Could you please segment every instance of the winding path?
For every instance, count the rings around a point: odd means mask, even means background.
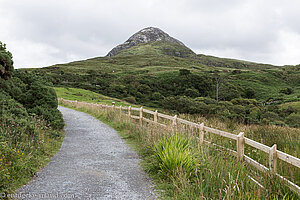
[[[30,183],[20,188],[17,192],[18,199],[156,199],[151,181],[141,169],[138,163],[140,160],[137,154],[128,147],[120,137],[116,131],[88,114],[62,107],[58,107],[62,113],[66,124],[65,131],[66,135],[59,152],[52,158],[50,163],[37,174]]]

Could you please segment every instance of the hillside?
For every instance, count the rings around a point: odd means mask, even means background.
[[[133,35],[124,43],[114,48],[104,57],[100,57],[37,69],[25,69],[29,71],[34,71],[41,74],[48,74],[54,85],[62,87],[73,87],[87,89],[105,95],[125,100],[125,101],[153,107],[160,107],[179,112],[184,112],[226,117],[248,123],[265,123],[286,124],[286,117],[298,111],[292,109],[283,114],[282,108],[273,105],[287,102],[300,101],[300,66],[275,66],[244,61],[196,54],[182,43],[159,29],[150,27],[142,30]],[[254,103],[247,101],[233,99],[255,99]],[[182,102],[177,105],[173,102]],[[209,113],[204,111],[209,110]]]

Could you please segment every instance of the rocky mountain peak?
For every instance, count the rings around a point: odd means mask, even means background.
[[[126,42],[122,44],[117,46],[110,51],[107,55],[109,57],[114,56],[124,49],[127,49],[140,44],[145,43],[160,41],[165,41],[171,43],[172,43],[186,47],[185,46],[183,43],[176,39],[170,36],[159,28],[152,27],[148,27],[141,30],[130,37]]]

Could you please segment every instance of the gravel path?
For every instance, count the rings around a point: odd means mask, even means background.
[[[66,125],[65,130],[66,134],[60,151],[52,158],[50,163],[40,172],[38,172],[36,177],[28,184],[19,189],[16,194],[21,199],[156,199],[151,181],[141,169],[138,163],[140,160],[137,154],[126,145],[115,130],[91,116],[87,114],[62,107],[58,108],[63,114]]]

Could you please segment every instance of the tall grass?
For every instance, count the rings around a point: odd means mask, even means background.
[[[49,161],[49,158],[55,154],[59,148],[61,144],[63,136],[63,131],[50,128],[45,121],[35,117],[28,118],[28,120],[24,119],[17,119],[2,115],[0,119],[0,192],[3,196],[8,196],[2,194],[10,194],[14,192],[14,190],[28,182],[35,173]]]
[[[106,109],[102,110],[98,107],[79,103],[65,103],[63,106],[71,107],[91,114],[97,118],[107,123],[119,131],[121,135],[143,158],[142,165],[144,169],[153,179],[157,186],[158,191],[163,199],[284,199],[299,199],[297,195],[290,191],[286,184],[270,174],[262,174],[254,168],[243,162],[238,162],[229,152],[221,150],[209,145],[199,145],[198,140],[192,139],[197,135],[198,131],[183,127],[180,131],[167,127],[166,128],[145,122],[140,126],[137,120],[128,118],[125,114],[117,110]],[[253,180],[258,181],[261,185],[256,184]]]
[[[188,115],[184,114],[179,116],[181,118],[196,122],[204,122],[205,125],[221,130],[230,132],[236,134],[244,132],[246,137],[254,140],[268,146],[272,146],[277,143],[277,149],[284,152],[299,158],[300,156],[300,129],[295,128],[278,126],[272,125],[247,125],[243,124],[235,123],[229,120],[221,121],[217,119],[212,118],[208,119],[202,117],[198,115]],[[300,169],[282,161],[278,159],[277,166],[277,170],[280,175],[282,175],[298,185],[300,185]],[[258,161],[263,165],[268,166],[268,157],[269,155],[261,151],[251,147],[252,146],[245,145],[245,154],[250,157]],[[236,142],[230,139],[229,139],[211,134],[206,134],[206,139],[215,143],[226,147],[235,150],[236,148]]]
[[[195,174],[198,163],[198,159],[196,158],[196,154],[191,147],[191,143],[189,139],[182,136],[175,135],[170,137],[166,137],[159,141],[155,143],[152,149],[154,154],[153,158],[154,162],[153,165],[154,169],[158,171],[161,175],[167,179],[176,177],[179,173],[184,172],[184,173],[188,179]]]

